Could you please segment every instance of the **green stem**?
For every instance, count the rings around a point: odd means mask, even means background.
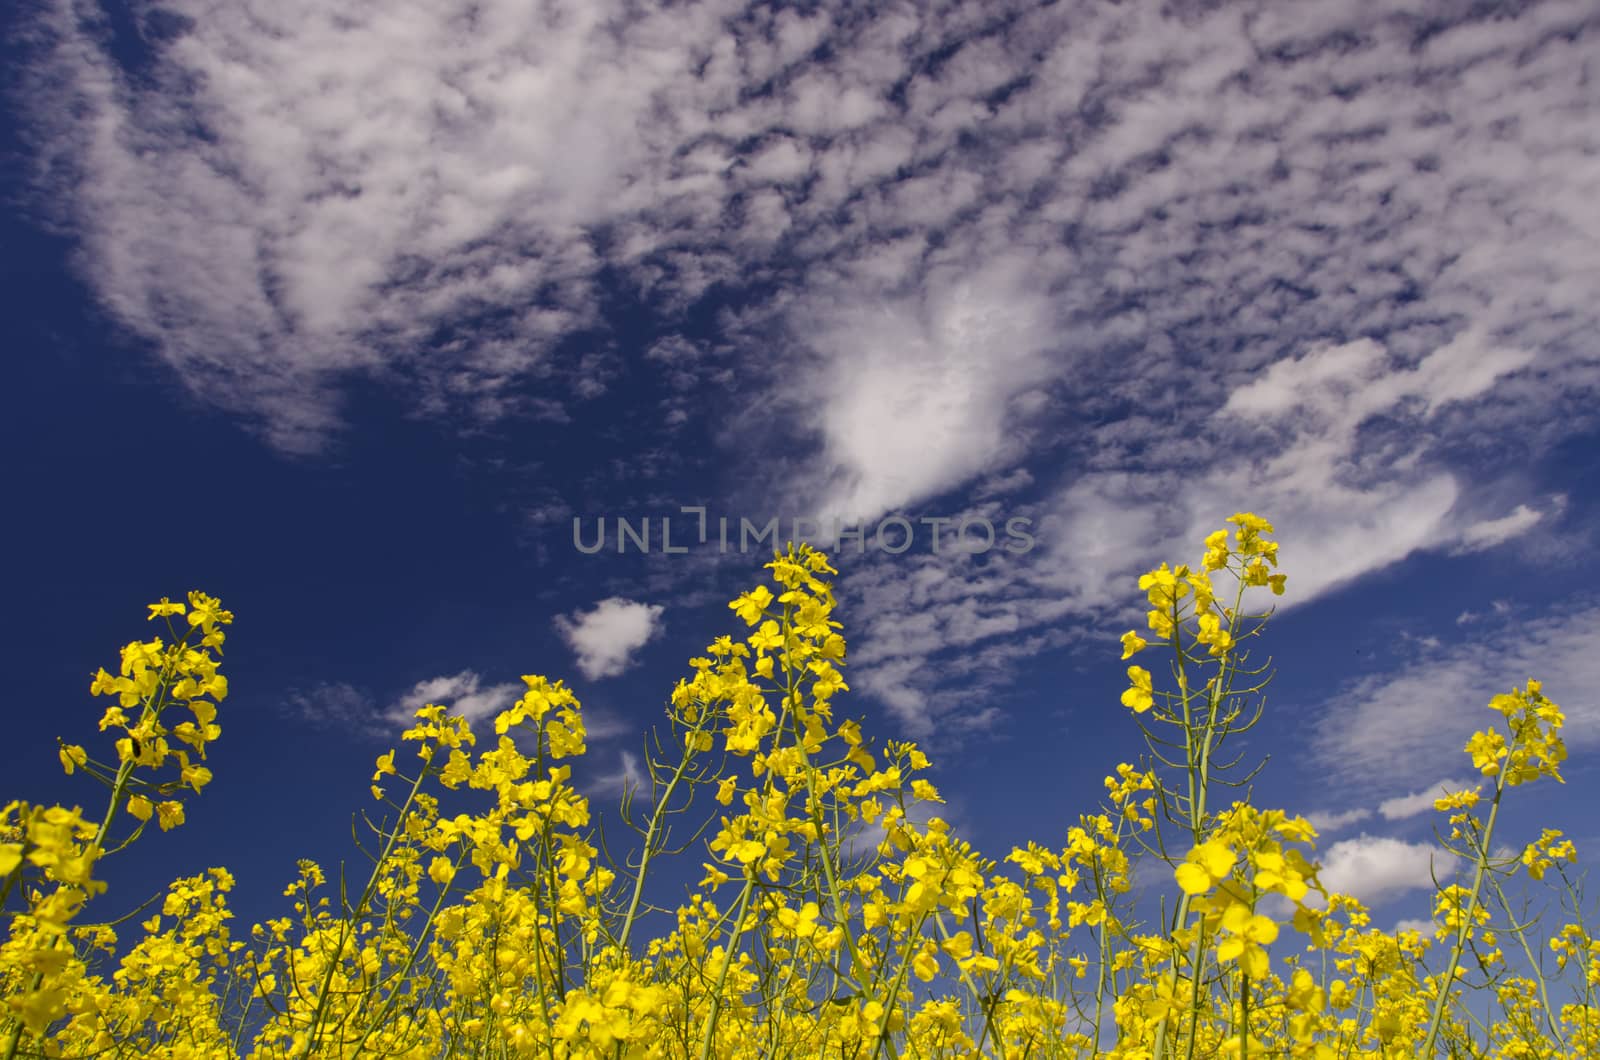
[[[401,970],[398,980],[402,985],[407,981],[425,943],[430,930],[449,893],[448,885],[442,888],[419,933],[415,944],[410,950],[406,964]],[[398,990],[391,992],[384,1005],[357,1043],[353,1055],[358,1055],[372,1033],[385,1023],[391,1015],[399,996]],[[458,859],[455,867],[458,872],[462,862]]]
[[[660,829],[676,787],[681,781],[689,765],[691,754],[686,741],[685,751],[652,815],[645,834],[643,850],[629,905],[618,941],[618,948],[626,954],[628,943],[642,899],[644,883],[652,856],[655,838]],[[707,711],[701,710],[697,716],[697,724],[690,732],[691,736],[700,733]]]
[[[1505,786],[1506,771],[1512,755],[1508,752],[1501,762],[1489,816],[1480,840],[1477,844],[1477,854],[1473,885],[1456,936],[1435,1003],[1427,1035],[1422,1046],[1421,1055],[1432,1056],[1443,1022],[1449,995],[1471,926],[1487,871],[1492,838]]]
[[[1526,938],[1526,925],[1513,931],[1529,963],[1530,970],[1537,978],[1541,1002],[1545,1015],[1546,1024],[1565,1052],[1567,1045],[1566,1039],[1560,1028],[1558,1020],[1551,1007],[1547,987],[1546,978]],[[1509,902],[1498,879],[1491,877],[1491,884],[1503,908],[1510,914]]]
[[[1186,682],[1181,682],[1189,792],[1190,828],[1195,846],[1202,842],[1209,787],[1209,753],[1229,665],[1227,656],[1218,673],[1207,687],[1207,718],[1197,752],[1195,726],[1190,706],[1193,696],[1188,690]],[[1163,1060],[1167,1050],[1168,1021],[1163,1019],[1157,1029],[1151,1060]],[[1180,930],[1187,921],[1192,898],[1186,891],[1180,900],[1174,916],[1172,932]],[[1241,575],[1237,588],[1228,629],[1231,636],[1237,627],[1245,584]],[[1177,654],[1180,677],[1183,673],[1184,653],[1181,641],[1181,626],[1175,612],[1172,644]],[[1200,975],[1202,931],[1197,936],[1191,959],[1191,968],[1197,992]],[[1191,1027],[1187,1054],[1192,1056],[1198,1024],[1197,999],[1191,1008]],[[1175,960],[1170,981],[1170,993],[1176,993],[1179,970]]]
[[[341,919],[338,944],[332,956],[328,961],[310,1025],[307,1030],[306,1047],[302,1060],[313,1055],[321,1035],[321,1025],[326,1009],[332,979],[342,958],[351,926],[365,916],[374,891],[390,856],[404,828],[404,823],[424,780],[432,769],[432,759],[424,763],[399,814],[397,824],[387,837],[384,849],[374,866],[368,882],[350,920]],[[308,892],[307,897],[308,914],[311,907]]]
[[[902,957],[901,965],[888,996],[888,1002],[880,1019],[875,1047],[872,1055],[875,1060],[886,1044],[890,1044],[887,1039],[888,1024],[899,1002],[899,996],[912,960],[911,951],[921,940],[921,931],[926,919],[925,913],[909,935],[907,948]]]
[[[723,989],[742,935],[750,899],[756,885],[754,868],[747,865],[745,884],[730,933],[728,947],[725,953],[711,1001],[711,1006],[699,1053],[699,1060],[708,1060],[720,1011]]]

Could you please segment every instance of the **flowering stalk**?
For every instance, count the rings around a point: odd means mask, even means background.
[[[446,818],[419,776],[394,828],[380,827],[373,875],[357,901],[325,912],[320,869],[305,861],[294,896],[304,936],[290,945],[291,918],[274,920],[266,954],[232,959],[221,897],[232,878],[178,880],[135,950],[108,981],[88,974],[87,956],[65,955],[64,971],[38,963],[83,899],[91,863],[120,848],[110,839],[124,809],[140,823],[181,824],[181,806],[139,768],[179,756],[183,785],[199,790],[210,774],[164,745],[169,735],[198,749],[215,736],[213,699],[227,691],[201,651],[130,645],[122,678],[97,676],[94,691],[129,697],[103,721],[127,729],[115,769],[63,744],[63,768],[84,768],[114,793],[101,827],[57,806],[41,813],[15,801],[0,811],[0,876],[10,897],[34,868],[60,886],[48,898],[28,889],[0,956],[12,1060],[35,1038],[48,1055],[163,1055],[181,1045],[207,1057],[369,1055],[454,1058],[861,1056],[1048,1058],[1324,1058],[1375,1045],[1387,1054],[1474,1049],[1544,1055],[1600,1055],[1600,948],[1579,910],[1551,943],[1561,969],[1580,963],[1579,1003],[1552,1011],[1553,980],[1498,979],[1499,1020],[1456,1019],[1457,967],[1470,946],[1487,969],[1503,959],[1485,925],[1496,898],[1532,967],[1538,962],[1500,884],[1506,865],[1490,857],[1504,788],[1559,773],[1561,713],[1536,686],[1490,703],[1511,722],[1511,736],[1477,733],[1466,749],[1497,791],[1487,819],[1451,818],[1477,879],[1440,896],[1456,944],[1447,971],[1423,983],[1420,935],[1376,931],[1356,900],[1329,894],[1326,913],[1302,904],[1317,871],[1299,848],[1315,837],[1303,818],[1211,798],[1214,783],[1237,782],[1218,748],[1257,721],[1234,703],[1246,630],[1240,596],[1219,607],[1208,575],[1227,566],[1244,585],[1283,589],[1266,521],[1240,512],[1236,547],[1214,533],[1199,569],[1160,567],[1139,580],[1151,599],[1150,628],[1174,652],[1176,691],[1156,693],[1148,672],[1131,666],[1123,704],[1179,731],[1149,744],[1156,759],[1185,778],[1169,786],[1125,763],[1107,781],[1111,807],[1071,828],[1060,854],[1031,843],[1010,853],[1025,882],[1002,877],[939,817],[917,821],[915,802],[942,803],[913,744],[891,742],[881,763],[853,721],[833,723],[845,642],[835,631],[826,557],[801,545],[769,563],[779,596],[761,587],[729,605],[752,627],[743,644],[721,636],[671,698],[684,753],[651,757],[653,805],[631,888],[616,887],[585,838],[589,807],[553,760],[584,753],[582,717],[570,689],[530,676],[528,694],[494,720],[499,746],[469,756],[470,727],[430,703],[404,738],[425,741],[423,776],[496,794],[491,809]],[[690,811],[707,784],[720,804],[744,803],[711,842],[707,877],[678,913],[678,929],[635,956],[650,869],[692,843],[671,844],[666,815]],[[1170,919],[1144,935],[1116,904],[1130,890],[1129,837],[1172,868],[1181,896]],[[1269,893],[1288,900],[1319,958],[1278,977],[1267,953],[1279,926],[1256,909]],[[1549,829],[1521,855],[1532,879],[1575,852]],[[698,757],[723,740],[724,762],[748,755],[753,784]],[[854,822],[884,832],[873,857],[843,846]],[[89,949],[113,953],[115,922],[76,929]],[[539,750],[524,755],[506,734],[532,719]],[[1193,848],[1170,856],[1155,825],[1165,819]],[[210,636],[221,615],[207,597],[188,606]],[[196,715],[167,734],[159,716],[174,701]],[[250,995],[235,1031],[221,1028],[236,988]],[[245,1024],[257,996],[272,1015],[252,1040]],[[452,900],[467,859],[483,882]],[[739,875],[731,910],[705,899]],[[1441,798],[1440,810],[1469,809],[1477,791]],[[1201,688],[1190,677],[1208,654],[1218,670]],[[947,976],[919,1006],[910,975],[928,983]],[[440,888],[430,903],[416,896],[423,873]],[[1123,637],[1124,660],[1148,645],[1132,632]],[[205,976],[206,955],[230,977]],[[1108,1016],[1118,1040],[1100,1049]],[[394,774],[392,751],[372,779]],[[1093,985],[1074,987],[1094,959]]]

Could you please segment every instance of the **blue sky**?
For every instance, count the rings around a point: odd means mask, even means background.
[[[217,863],[236,871],[245,921],[275,914],[298,855],[336,863],[397,718],[428,699],[484,716],[515,699],[523,673],[567,679],[590,712],[590,753],[578,777],[599,806],[613,800],[688,658],[737,622],[725,605],[761,575],[762,548],[660,552],[661,519],[685,543],[697,521],[811,517],[872,526],[897,513],[918,526],[908,550],[839,556],[852,714],[875,736],[922,741],[956,827],[996,858],[1029,837],[1055,845],[1141,742],[1124,708],[1117,636],[1143,621],[1135,576],[1162,561],[1195,560],[1203,536],[1241,508],[1276,522],[1289,589],[1264,645],[1279,671],[1249,753],[1272,755],[1257,801],[1315,815],[1328,882],[1378,903],[1384,924],[1418,914],[1429,890],[1427,793],[1470,776],[1460,749],[1493,695],[1536,676],[1568,713],[1569,783],[1513,804],[1504,836],[1518,846],[1552,823],[1594,846],[1600,671],[1595,517],[1600,459],[1600,20],[1591,4],[1335,3],[580,3],[33,3],[13,12],[3,58],[4,486],[9,505],[7,796],[99,805],[96,789],[59,775],[54,737],[92,742],[91,674],[145,628],[144,603],[202,588],[236,611],[214,781],[179,832],[147,837],[108,871],[122,899]],[[990,552],[931,547],[927,518],[988,519],[1001,533]],[[616,517],[653,521],[652,553],[614,551]],[[571,532],[605,517],[612,547],[585,556]],[[1033,548],[1005,549],[1008,519],[1027,519]]]

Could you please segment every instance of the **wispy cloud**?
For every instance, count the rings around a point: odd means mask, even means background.
[[[375,701],[368,693],[345,682],[323,682],[306,689],[293,688],[286,693],[282,705],[298,718],[318,727],[361,730],[377,728],[381,713]]]
[[[309,688],[291,688],[282,699],[282,707],[298,719],[325,729],[335,729],[380,740],[397,741],[401,733],[415,723],[415,711],[428,704],[444,705],[449,713],[466,718],[475,728],[512,706],[526,691],[524,682],[487,683],[479,673],[468,670],[421,681],[385,702],[369,692],[345,682],[323,682]],[[635,727],[614,710],[585,703],[582,710],[587,743],[591,748],[637,734]],[[624,773],[637,769],[637,755],[621,751]],[[602,793],[612,781],[601,779]]]
[[[1435,801],[1447,794],[1480,788],[1477,779],[1460,780],[1446,779],[1422,790],[1381,800],[1375,808],[1358,807],[1338,812],[1314,812],[1306,815],[1311,824],[1323,835],[1334,833],[1378,817],[1390,821],[1404,820],[1433,810]]]
[[[595,774],[586,772],[576,778],[586,794],[593,798],[609,799],[620,797],[626,788],[630,786],[648,796],[648,778],[643,768],[638,754],[627,751],[619,751],[616,770]]]
[[[1481,789],[1480,778],[1459,780],[1447,779],[1421,791],[1384,800],[1378,805],[1378,813],[1387,820],[1399,820],[1409,818],[1432,810],[1436,801],[1448,794]]]
[[[1341,780],[1380,787],[1421,771],[1455,776],[1464,761],[1461,750],[1471,733],[1499,719],[1486,708],[1490,698],[1534,678],[1543,681],[1545,694],[1563,707],[1569,720],[1563,735],[1574,750],[1600,743],[1600,702],[1593,690],[1600,686],[1600,662],[1592,648],[1600,639],[1600,607],[1572,605],[1543,616],[1512,621],[1504,614],[1487,615],[1463,629],[1471,631],[1467,638],[1436,650],[1404,670],[1359,679],[1313,709],[1312,756]]]
[[[1333,812],[1328,811],[1312,812],[1305,815],[1310,824],[1322,835],[1341,831],[1355,824],[1370,820],[1373,815],[1371,809],[1358,808],[1347,811]]]
[[[315,725],[395,741],[402,731],[414,724],[416,711],[427,704],[442,705],[476,725],[509,707],[525,690],[521,682],[486,685],[479,674],[467,669],[458,673],[424,680],[386,702],[370,692],[345,682],[323,682],[306,689],[292,688],[285,696],[282,705],[296,716]]]
[[[522,682],[514,682],[486,685],[479,674],[469,669],[458,673],[420,681],[396,699],[383,714],[387,720],[402,728],[414,724],[416,710],[430,704],[446,706],[451,714],[463,717],[475,725],[495,716],[513,705],[526,689]]]
[[[1453,551],[1459,554],[1481,551],[1498,546],[1530,530],[1544,518],[1544,513],[1519,503],[1514,510],[1501,518],[1485,520],[1473,524],[1462,531],[1459,544]]]

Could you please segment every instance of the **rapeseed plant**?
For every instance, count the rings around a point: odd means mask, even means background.
[[[1269,522],[1242,512],[1205,539],[1200,565],[1160,566],[1141,577],[1149,630],[1121,636],[1122,656],[1165,653],[1172,683],[1135,663],[1121,699],[1149,740],[1146,764],[1119,763],[1105,781],[1106,804],[1067,827],[1060,847],[1032,841],[993,861],[950,830],[924,752],[910,742],[873,743],[839,708],[847,657],[824,554],[793,544],[767,565],[772,578],[729,604],[747,633],[717,637],[674,688],[647,762],[648,789],[626,791],[621,811],[641,844],[616,861],[571,775],[587,739],[581,704],[561,682],[528,675],[523,697],[494,720],[492,748],[441,705],[428,704],[373,770],[372,870],[359,889],[305,860],[283,893],[290,911],[235,939],[227,926],[233,877],[221,867],[175,881],[125,957],[116,958],[121,920],[86,921],[85,909],[106,890],[95,869],[154,823],[172,830],[212,777],[203,763],[228,686],[218,661],[231,614],[202,592],[149,607],[171,636],[127,645],[116,676],[100,670],[90,693],[116,699],[99,721],[115,752],[106,762],[63,742],[61,767],[105,784],[110,796],[98,824],[81,809],[10,802],[0,816],[0,898],[8,922],[0,953],[0,1057],[351,1058],[1069,1057],[1485,1057],[1600,1057],[1600,944],[1583,916],[1574,844],[1552,829],[1509,858],[1494,838],[1503,798],[1512,787],[1561,780],[1563,714],[1535,681],[1489,702],[1506,726],[1479,731],[1463,749],[1494,790],[1453,793],[1437,801],[1465,874],[1437,891],[1433,933],[1375,931],[1361,902],[1322,887],[1310,823],[1283,811],[1220,798],[1255,776],[1222,749],[1260,719],[1264,670],[1248,668],[1245,647],[1271,616],[1244,611],[1246,589],[1286,590]],[[1507,891],[1515,877],[1559,889],[1568,919],[1541,945]],[[684,902],[667,911],[645,900],[652,865],[690,850],[706,872]],[[1131,887],[1137,857],[1165,863],[1173,901],[1154,924],[1138,920]],[[646,939],[641,926],[660,914],[672,929]],[[1217,574],[1232,580],[1231,600],[1218,600]]]

